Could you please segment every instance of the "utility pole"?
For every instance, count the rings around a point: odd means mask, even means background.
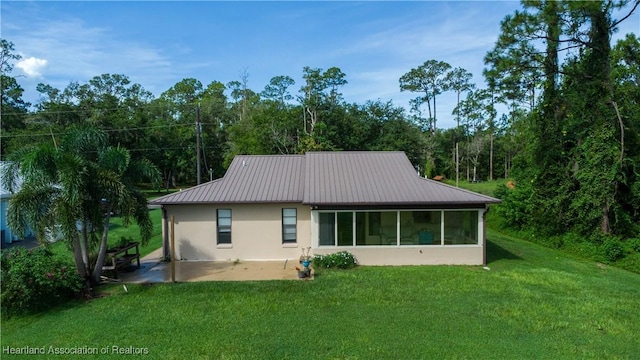
[[[459,187],[459,144],[456,139],[455,150],[455,155],[456,159],[455,163],[456,169],[456,187]]]
[[[201,183],[201,142],[200,138],[201,134],[200,111],[200,104],[198,104],[196,110],[197,119],[196,120],[196,141],[197,163],[197,184],[200,185]]]

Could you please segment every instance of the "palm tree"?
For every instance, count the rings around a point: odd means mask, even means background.
[[[72,128],[63,137],[60,144],[48,144],[22,148],[8,156],[9,163],[2,174],[2,182],[9,191],[14,192],[21,178],[20,190],[10,199],[7,219],[9,224],[18,234],[24,234],[28,226],[33,227],[40,242],[44,240],[46,231],[58,227],[73,250],[77,273],[87,280],[87,284],[99,282],[106,255],[110,216],[116,210],[123,218],[126,226],[133,219],[140,227],[140,233],[143,244],[151,237],[152,225],[146,206],[147,202],[142,193],[135,188],[134,183],[145,180],[158,181],[159,173],[156,167],[147,160],[132,160],[127,149],[107,146],[107,135],[96,128]]]

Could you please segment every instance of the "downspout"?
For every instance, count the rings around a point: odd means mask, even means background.
[[[164,260],[168,259],[170,254],[169,243],[169,233],[168,226],[167,213],[166,209],[162,204],[161,206],[162,212],[163,234],[163,260]]]
[[[483,267],[487,267],[487,259],[486,252],[487,246],[486,229],[487,225],[486,224],[486,216],[490,209],[488,204],[485,205],[485,210],[482,215],[482,237],[483,241],[482,245],[483,261],[482,260]]]

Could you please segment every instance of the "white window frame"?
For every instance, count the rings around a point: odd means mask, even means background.
[[[282,208],[282,212],[281,213],[282,217],[281,221],[282,231],[282,244],[296,244],[297,242],[298,237],[297,230],[297,208]],[[292,241],[285,239],[285,229],[288,227],[292,227],[295,231],[294,230],[295,237]],[[293,218],[294,220],[294,224],[285,224],[285,218]],[[289,215],[285,216],[285,211],[287,210],[291,210],[295,211],[293,216]]]
[[[486,209],[470,208],[456,208],[452,209],[409,209],[387,210],[382,209],[370,210],[312,210],[311,214],[312,218],[312,240],[315,248],[347,248],[352,247],[365,248],[421,247],[445,247],[449,248],[458,247],[482,247],[485,240],[483,235],[484,231],[483,214]],[[439,244],[423,245],[400,245],[400,212],[406,212],[409,211],[440,212],[440,235]],[[396,212],[396,245],[356,245],[356,212]],[[471,244],[453,244],[445,245],[445,212],[465,212],[463,211],[478,212],[477,235],[477,243]],[[353,244],[350,246],[338,246],[338,233],[337,214],[342,212],[352,213],[353,224],[352,226],[353,236]],[[333,213],[337,215],[334,218],[334,245],[319,245],[319,213]]]

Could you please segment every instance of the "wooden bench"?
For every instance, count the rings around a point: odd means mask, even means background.
[[[140,267],[140,263],[139,242],[133,242],[121,247],[107,250],[105,262],[102,268],[103,271],[112,271],[117,280],[117,271],[125,267],[127,267],[136,259],[138,269]]]

